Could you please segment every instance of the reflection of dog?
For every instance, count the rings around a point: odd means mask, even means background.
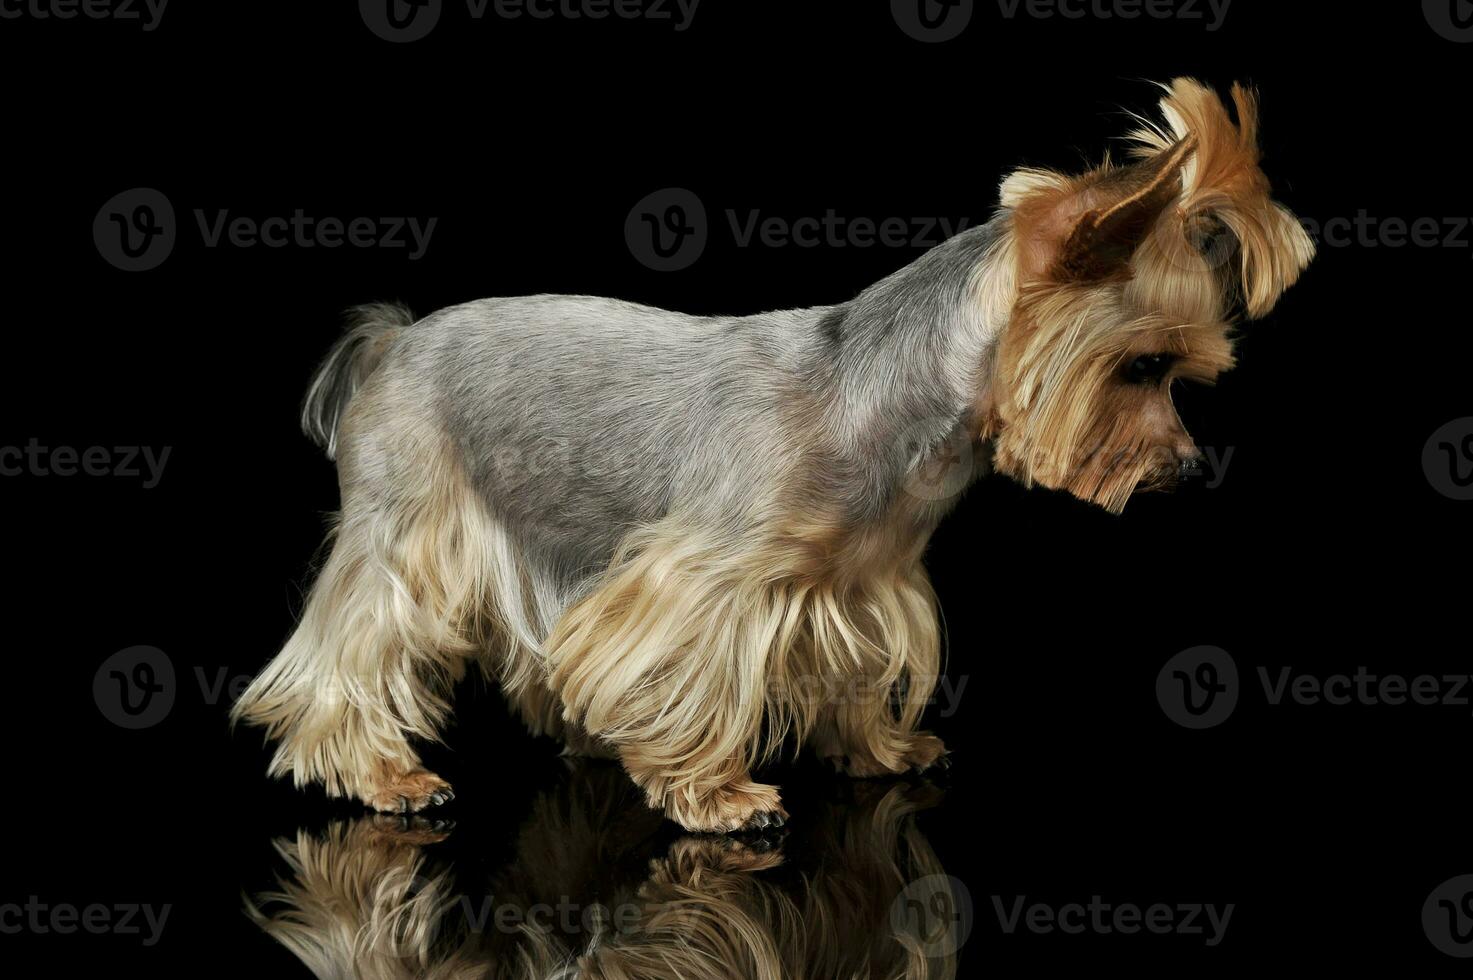
[[[328,978],[502,978],[506,980],[659,980],[839,977],[948,978],[956,975],[955,949],[964,938],[922,934],[905,905],[914,881],[949,882],[912,816],[940,798],[928,785],[857,783],[849,792],[854,798],[815,806],[813,826],[798,825],[780,851],[770,841],[704,836],[678,838],[660,855],[654,839],[661,818],[643,805],[614,766],[585,764],[566,786],[539,799],[518,838],[516,864],[490,881],[484,895],[458,892],[453,871],[432,867],[422,848],[446,837],[423,818],[373,816],[351,825],[333,824],[321,839],[305,835],[276,843],[290,870],[278,891],[252,899],[247,910],[263,929],[292,950],[317,976]]]
[[[414,811],[451,797],[448,784],[422,768],[409,737],[436,738],[451,684],[474,661],[493,674],[533,730],[562,736],[573,751],[615,754],[652,803],[688,829],[731,830],[785,819],[777,788],[752,781],[750,768],[790,735],[859,776],[928,767],[944,754],[939,739],[915,730],[939,671],[937,613],[920,554],[955,494],[928,490],[939,459],[958,458],[963,485],[991,440],[999,470],[1120,511],[1133,490],[1166,484],[1198,455],[1171,405],[1175,379],[1210,380],[1232,363],[1228,318],[1238,298],[1250,318],[1265,314],[1310,260],[1313,246],[1292,215],[1273,201],[1258,162],[1254,98],[1235,88],[1236,121],[1212,90],[1178,79],[1161,102],[1165,123],[1135,132],[1135,161],[1074,176],[1020,169],[1001,183],[1002,211],[838,307],[700,320],[610,300],[549,296],[467,303],[416,322],[396,308],[370,309],[333,351],[309,391],[304,424],[338,459],[343,504],[332,549],[293,638],[239,700],[234,712],[280,741],[271,769],[391,811]],[[807,696],[855,680],[880,696],[837,699]]]

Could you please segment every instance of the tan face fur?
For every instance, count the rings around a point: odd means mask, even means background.
[[[1164,125],[1146,124],[1132,135],[1134,162],[1121,166],[1104,165],[1077,178],[1039,169],[1016,171],[1002,183],[1002,204],[1011,211],[1020,294],[997,346],[983,435],[996,438],[995,466],[1023,482],[1061,489],[1118,513],[1134,491],[1167,485],[1198,453],[1179,419],[1169,392],[1177,379],[1209,383],[1233,364],[1229,316],[1237,304],[1254,320],[1267,312],[1313,257],[1313,245],[1295,217],[1269,197],[1270,187],[1258,165],[1256,102],[1247,90],[1235,85],[1236,124],[1215,92],[1190,79],[1176,79],[1161,104]]]

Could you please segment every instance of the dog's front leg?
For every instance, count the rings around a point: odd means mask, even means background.
[[[784,823],[786,817],[777,788],[752,781],[750,768],[760,753],[771,651],[792,643],[796,625],[785,612],[788,604],[765,564],[742,543],[729,544],[670,519],[640,532],[595,589],[569,609],[546,644],[551,686],[563,701],[565,717],[615,749],[629,775],[645,792],[649,802],[688,830],[722,832]]]
[[[651,806],[663,809],[668,817],[690,831],[728,832],[782,825],[788,819],[777,787],[752,781],[747,761],[739,755],[722,754],[719,734],[707,739],[697,738],[676,753],[662,734],[643,741],[635,741],[619,746],[619,757],[630,777],[645,791]]]
[[[840,771],[855,777],[875,777],[927,769],[945,760],[946,750],[940,738],[918,729],[924,709],[931,701],[939,675],[939,631],[932,593],[922,568],[916,564],[891,582],[825,605],[833,618],[837,610],[863,608],[865,616],[850,615],[847,620],[820,632],[826,636],[851,638],[842,647],[816,650],[816,672],[822,677],[821,698],[808,742],[813,751]]]
[[[890,712],[860,710],[851,705],[842,705],[817,726],[811,740],[814,751],[837,771],[858,778],[878,777],[914,771],[923,771],[945,761],[946,749],[941,739],[929,733],[904,731],[894,721]]]
[[[565,701],[594,735],[613,747],[630,778],[645,791],[648,802],[689,831],[728,832],[783,824],[787,818],[777,787],[753,781],[749,770],[761,729],[762,693],[760,684],[746,685],[733,675],[742,670],[720,646],[694,644],[675,648],[653,663],[654,647],[591,646],[570,654],[558,675]]]

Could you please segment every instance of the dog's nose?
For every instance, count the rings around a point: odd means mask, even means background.
[[[1193,476],[1200,472],[1203,455],[1194,445],[1177,447],[1176,453],[1178,460],[1178,472],[1180,477],[1188,477]]]

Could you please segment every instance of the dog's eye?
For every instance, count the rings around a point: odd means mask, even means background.
[[[1127,381],[1135,384],[1158,383],[1162,380],[1174,361],[1175,355],[1168,353],[1158,353],[1138,356],[1126,366],[1124,374]]]
[[[1209,212],[1200,212],[1187,219],[1185,230],[1189,242],[1196,251],[1214,265],[1218,264],[1236,248],[1236,240],[1230,228],[1215,215]]]

